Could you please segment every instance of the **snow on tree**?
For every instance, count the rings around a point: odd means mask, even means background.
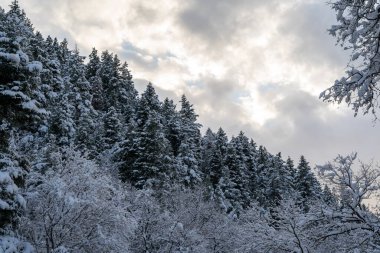
[[[380,49],[379,51],[380,40],[379,36],[380,32],[380,6],[377,0],[335,0],[330,3],[332,8],[336,13],[338,24],[334,25],[330,28],[330,34],[336,37],[338,42],[346,50],[351,50],[351,58],[346,75],[340,79],[335,81],[334,85],[321,93],[320,97],[328,101],[334,101],[338,103],[345,102],[352,107],[356,116],[361,107],[365,115],[370,111],[375,114],[375,111],[378,107],[380,68]]]
[[[165,130],[165,135],[168,140],[169,140],[174,157],[178,156],[179,149],[181,141],[181,124],[178,112],[176,111],[176,107],[173,101],[166,98],[163,103],[162,106],[161,112],[163,117],[163,123]]]
[[[295,189],[295,183],[296,171],[297,173],[295,166],[294,167],[294,162],[289,156],[288,159],[286,161],[286,167],[288,171],[289,181],[290,185],[293,190]]]
[[[223,214],[218,212],[216,207],[210,202],[205,202],[202,196],[203,192],[199,189],[179,189],[170,193],[170,197],[163,199],[166,210],[161,210],[160,205],[156,199],[152,198],[152,192],[146,191],[142,191],[138,192],[134,201],[132,212],[138,217],[138,226],[133,238],[131,248],[133,252],[220,252],[232,252],[234,249],[234,233],[236,233],[233,221]]]
[[[334,161],[322,166],[318,166],[319,173],[323,179],[333,187],[341,190],[338,199],[341,202],[339,206],[335,205],[325,208],[322,212],[323,223],[324,227],[323,232],[318,236],[321,243],[334,241],[338,239],[342,241],[342,249],[359,250],[364,250],[367,252],[373,252],[380,250],[380,222],[377,210],[368,211],[364,204],[364,200],[371,198],[377,199],[378,193],[380,189],[380,172],[378,168],[374,168],[372,164],[368,164],[360,163],[359,168],[355,169],[354,164],[357,156],[355,153],[347,156],[343,156],[339,155]]]
[[[56,140],[58,145],[64,145],[68,146],[73,145],[76,135],[76,127],[75,123],[74,118],[75,107],[71,104],[69,99],[68,94],[62,93],[56,110],[53,110],[50,119],[49,117],[50,125],[50,132]]]
[[[132,125],[125,142],[122,146],[121,155],[121,160],[120,173],[122,180],[131,182],[135,186],[139,188],[150,187],[158,188],[171,183],[170,180],[174,175],[172,154],[170,146],[170,142],[166,139],[160,113],[161,104],[152,85],[148,84],[146,91],[142,95],[136,113],[136,123],[134,127]]]
[[[42,90],[39,76],[42,69],[42,63],[35,61],[31,61],[28,55],[30,48],[29,39],[34,36],[32,27],[24,12],[20,8],[17,1],[13,1],[8,12],[3,15],[0,20],[0,134],[0,204],[0,234],[10,234],[3,230],[9,226],[15,226],[22,209],[25,207],[25,202],[22,196],[19,187],[21,187],[29,165],[17,154],[16,149],[13,144],[13,138],[15,134],[23,134],[31,138],[40,131],[45,128],[45,120],[48,114],[44,107],[44,104],[46,99]]]
[[[363,201],[377,194],[379,174],[369,165],[362,164],[357,174],[352,168],[354,157],[339,157],[335,162],[320,168],[320,175],[327,181],[323,191],[303,156],[296,169],[290,157],[285,163],[280,154],[272,155],[262,146],[258,147],[241,132],[230,141],[221,127],[215,134],[209,129],[202,138],[196,112],[186,97],[182,96],[179,111],[172,100],[160,101],[151,82],[139,98],[127,63],[121,61],[117,55],[104,50],[100,55],[93,49],[86,64],[77,47],[71,50],[66,39],[61,42],[49,36],[45,40],[41,34],[36,32],[17,2],[13,1],[9,12],[0,10],[0,252],[44,252],[53,253],[88,252],[375,252],[380,250],[379,219],[378,210],[367,207]],[[336,35],[349,44],[353,37],[343,33],[354,10],[368,9],[367,18],[378,5],[372,1],[340,1],[332,6],[340,11],[341,28],[335,28]],[[369,101],[371,85],[362,90],[354,85],[340,93],[338,85],[323,94],[326,100],[350,96],[352,106],[372,105]],[[361,29],[355,42],[364,45],[353,49],[364,53],[365,41]],[[376,66],[377,53],[374,59],[367,59],[373,66],[367,71],[372,71]],[[354,92],[361,95],[360,102],[355,102]],[[360,29],[368,28],[367,23],[361,23]],[[356,79],[352,76],[346,78],[346,83]],[[350,29],[356,30],[355,24],[351,24]],[[371,80],[378,80],[374,73]],[[365,57],[360,55],[357,62]]]
[[[247,207],[247,190],[245,187],[245,181],[246,179],[244,173],[245,169],[244,167],[244,163],[239,155],[236,150],[236,146],[232,143],[230,143],[227,153],[226,161],[226,165],[228,169],[228,178],[225,195],[228,200],[232,202],[233,208],[232,210],[228,210],[228,212],[236,213],[238,215],[244,207]]]
[[[89,56],[89,61],[86,66],[86,77],[89,81],[91,79],[89,78],[96,76],[98,70],[100,66],[100,59],[98,55],[98,50],[97,52],[96,48],[92,48],[91,54]]]
[[[337,205],[337,199],[336,197],[328,186],[329,185],[325,184],[322,194],[322,200],[328,205]]]
[[[71,103],[75,109],[74,114],[74,119],[76,126],[77,135],[76,140],[76,145],[84,151],[86,150],[94,154],[95,146],[95,139],[93,136],[96,126],[95,121],[98,115],[92,106],[91,86],[85,77],[85,66],[83,62],[84,57],[80,56],[77,48],[68,57],[68,63],[70,70],[70,84],[68,84],[71,89],[69,92],[71,93]]]
[[[15,237],[7,236],[0,236],[0,252],[3,253],[34,253],[36,252],[32,246],[28,243],[21,240]]]
[[[111,149],[116,143],[120,141],[122,134],[122,125],[119,119],[119,115],[113,106],[108,111],[104,117],[104,122],[103,126],[104,130],[103,136],[104,140],[103,139],[104,145],[104,149]]]
[[[322,191],[320,184],[313,174],[309,165],[304,156],[301,155],[297,170],[295,181],[295,188],[299,195],[299,204],[303,207],[306,212],[309,208],[308,204],[315,199],[320,197]]]
[[[17,216],[21,213],[23,208],[25,208],[25,201],[22,195],[21,196],[20,184],[25,176],[25,172],[14,158],[4,153],[0,153],[0,219],[0,235],[5,233],[8,226],[15,226],[17,221]],[[19,185],[15,184],[18,183]]]
[[[103,168],[99,168],[96,163],[87,159],[68,147],[50,154],[50,168],[42,174],[36,171],[28,178],[27,183],[29,192],[26,197],[27,203],[26,215],[22,217],[20,231],[40,252],[55,252],[64,247],[68,252],[125,252],[128,248],[128,240],[133,230],[133,222],[128,215],[126,197],[122,189],[107,173]]]
[[[0,31],[0,106],[0,116],[10,122],[15,126],[25,128],[36,131],[41,124],[47,113],[44,108],[44,104],[46,99],[41,89],[39,74],[42,69],[42,64],[38,62],[30,62],[28,56],[23,50],[22,46],[27,47],[26,42],[19,38],[24,34],[14,34],[11,36],[4,32]],[[9,14],[8,17],[15,19],[19,17]],[[7,27],[7,23],[1,25]]]
[[[266,149],[262,146],[260,146],[257,152],[256,163],[257,164],[255,182],[255,186],[253,190],[253,194],[255,198],[256,201],[262,206],[263,206],[267,205],[267,201],[266,194],[268,186],[268,181],[269,177],[268,173],[270,170],[271,162],[270,164],[271,159],[270,155]]]
[[[215,149],[215,145],[216,137],[215,135],[210,128],[208,128],[205,133],[201,140],[201,165],[200,163],[202,173],[204,174],[204,182],[206,183],[210,183],[210,164],[213,153],[214,155]]]
[[[193,107],[187,99],[184,94],[181,99],[181,108],[179,112],[181,121],[181,143],[179,147],[178,154],[178,158],[180,171],[179,173],[181,177],[184,181],[186,185],[193,186],[199,183],[202,179],[199,161],[200,159],[200,152],[201,138],[200,129],[201,125],[196,122],[198,115],[197,116]]]

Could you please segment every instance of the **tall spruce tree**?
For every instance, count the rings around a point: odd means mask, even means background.
[[[108,111],[104,117],[103,122],[104,120],[103,127],[103,141],[104,149],[111,149],[116,143],[120,141],[122,134],[122,127],[123,127],[119,119],[120,117],[118,113],[113,106],[107,110]]]
[[[304,156],[301,156],[297,169],[296,179],[295,182],[295,187],[299,194],[299,202],[305,211],[309,211],[309,203],[315,199],[321,197],[322,190],[320,184],[313,174],[309,165]]]
[[[161,112],[162,112],[163,119],[163,123],[165,130],[165,135],[168,140],[169,140],[174,157],[178,156],[180,144],[181,144],[181,122],[180,118],[173,101],[166,98],[163,103]]]
[[[228,179],[226,183],[226,190],[225,195],[227,199],[231,202],[233,209],[228,210],[228,212],[233,212],[238,215],[243,209],[246,205],[246,190],[244,187],[244,179],[242,174],[244,170],[244,165],[238,154],[234,143],[230,143],[228,147],[228,153],[226,159],[226,165],[228,169]]]
[[[170,143],[166,138],[164,132],[164,127],[162,124],[162,117],[160,114],[161,104],[155,91],[151,83],[147,87],[141,98],[137,110],[136,119],[136,123],[127,135],[127,139],[122,148],[122,165],[120,168],[120,175],[122,180],[131,182],[135,186],[139,188],[149,187],[156,188],[162,187],[170,183],[170,178],[174,176],[173,166],[173,162],[171,154]]]
[[[86,66],[86,78],[89,80],[97,75],[97,73],[100,67],[100,58],[98,55],[98,51],[95,49],[97,48],[92,48],[92,50],[89,56],[89,61]]]
[[[29,169],[29,165],[27,160],[17,154],[12,144],[14,134],[25,136],[31,136],[36,135],[41,132],[46,128],[46,121],[47,111],[44,109],[46,100],[45,95],[41,87],[40,73],[43,68],[41,62],[33,61],[30,44],[30,38],[34,37],[33,29],[23,10],[20,9],[17,1],[13,1],[8,12],[2,14],[0,21],[0,26],[2,29],[0,32],[0,234],[4,234],[6,226],[15,225],[16,218],[20,211],[25,204],[19,190],[23,183],[23,179],[26,175]]]
[[[202,137],[201,144],[201,169],[202,173],[204,176],[204,180],[205,184],[211,184],[210,181],[210,167],[212,156],[215,153],[216,137],[215,135],[210,128],[208,128],[205,133],[206,134]]]
[[[200,167],[200,163],[199,163],[201,154],[200,151],[201,138],[200,129],[201,125],[196,122],[198,116],[195,112],[193,107],[187,99],[184,94],[181,99],[180,120],[181,118],[181,144],[180,144],[177,158],[179,162],[180,174],[185,184],[189,186],[193,186],[201,182],[202,178]]]

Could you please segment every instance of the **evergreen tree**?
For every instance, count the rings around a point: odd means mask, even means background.
[[[210,167],[212,156],[215,152],[216,146],[216,137],[215,135],[210,128],[208,128],[205,133],[206,134],[202,137],[201,144],[201,170],[204,176],[204,180],[205,184],[211,184],[210,181]]]
[[[121,66],[120,63],[116,64],[117,70],[117,78],[113,95],[108,99],[112,102],[108,104],[113,106],[120,112],[122,117],[121,119],[123,123],[127,123],[128,121],[134,117],[135,111],[138,103],[137,98],[138,93],[135,89],[131,74],[128,68],[128,65],[125,61]],[[117,61],[117,57],[115,55],[114,61]]]
[[[21,157],[17,155],[13,146],[13,137],[14,133],[32,136],[46,129],[46,120],[47,112],[44,107],[46,101],[45,94],[42,92],[40,74],[42,70],[42,63],[35,61],[30,61],[29,54],[31,57],[30,38],[34,36],[32,27],[24,12],[20,8],[17,1],[13,1],[8,12],[2,14],[0,21],[0,26],[2,30],[0,33],[0,235],[5,234],[5,227],[14,225],[18,215],[25,204],[19,190],[22,185],[29,166],[26,160],[21,161]]]
[[[205,135],[202,139],[202,155],[201,164],[203,176],[203,183],[209,190],[209,199],[217,202],[218,204],[225,212],[230,211],[233,209],[231,205],[230,200],[226,198],[225,193],[228,192],[229,179],[228,178],[228,169],[226,165],[226,159],[225,157],[227,153],[228,139],[223,129],[219,128],[218,132],[215,134],[209,129],[207,130]]]
[[[201,138],[200,129],[201,125],[196,122],[198,115],[196,115],[192,105],[190,104],[185,95],[183,95],[181,99],[181,108],[180,112],[181,126],[181,143],[179,147],[178,161],[179,161],[181,171],[179,173],[184,180],[184,183],[189,186],[193,186],[201,181],[202,176],[199,164],[200,158],[200,150]]]
[[[61,69],[61,73],[63,77],[65,82],[69,82],[71,78],[70,76],[71,70],[71,66],[69,60],[70,60],[71,52],[68,47],[68,42],[65,37],[65,39],[57,45],[55,45],[57,53],[57,58],[60,63]],[[58,43],[58,42],[59,41],[55,42]]]
[[[85,57],[80,56],[78,49],[75,49],[71,54],[68,59],[70,70],[70,80],[69,87],[71,87],[71,96],[72,102],[71,102],[75,109],[75,120],[77,136],[76,137],[76,145],[83,151],[89,151],[91,155],[95,155],[96,151],[95,144],[95,138],[92,136],[95,132],[96,123],[94,122],[97,120],[98,116],[92,105],[91,85],[87,80],[85,76],[86,67],[83,62]]]
[[[220,153],[221,153],[222,157],[225,157],[227,155],[228,143],[228,138],[226,134],[222,128],[220,127],[217,132],[215,136],[215,140],[216,148],[219,149]]]
[[[8,233],[7,230],[14,228],[18,220],[18,217],[25,207],[25,201],[19,188],[23,186],[24,179],[26,175],[26,166],[22,167],[19,161],[20,159],[12,149],[12,138],[8,135],[9,138],[5,142],[1,142],[0,149],[0,236]],[[3,136],[4,131],[10,131],[4,123],[0,127],[0,136]]]
[[[105,90],[107,90],[110,88],[111,82],[112,79],[115,78],[115,72],[116,74],[115,66],[113,60],[113,54],[106,50],[107,51],[102,52],[101,57],[101,63],[98,74],[102,81]]]
[[[104,128],[104,137],[103,135],[104,141],[104,149],[109,149],[113,147],[116,143],[120,141],[122,130],[122,125],[119,119],[119,115],[115,109],[114,107],[110,107],[106,115],[104,117],[104,122],[103,126]]]
[[[268,173],[270,166],[270,155],[265,148],[266,147],[260,146],[258,150],[257,157],[256,159],[257,169],[256,168],[257,173],[254,190],[253,194],[258,202],[261,206],[265,206],[267,202],[266,196],[266,192],[268,185]]]
[[[325,184],[322,194],[322,199],[326,204],[335,206],[336,204],[337,206],[337,200],[333,193],[331,192],[330,188],[326,185]]]
[[[236,151],[236,147],[230,143],[228,150],[228,154],[226,158],[226,165],[228,169],[228,176],[227,187],[225,195],[226,197],[231,203],[233,207],[233,210],[228,210],[228,212],[234,212],[238,215],[246,205],[246,199],[244,186],[243,177],[242,173],[244,169],[244,165],[240,159]]]
[[[135,186],[139,188],[150,187],[157,188],[169,184],[174,175],[173,168],[173,161],[171,155],[170,142],[165,138],[164,127],[162,124],[162,117],[160,114],[160,102],[152,85],[150,83],[141,97],[137,110],[136,123],[127,135],[127,139],[122,148],[122,165],[120,168],[120,175],[122,180],[131,182]]]
[[[57,105],[56,109],[52,111],[49,121],[50,129],[50,134],[54,135],[52,136],[56,141],[59,146],[69,146],[74,145],[74,141],[76,136],[76,127],[74,119],[74,115],[75,109],[71,103],[69,99],[68,94],[63,93],[60,97],[59,103]]]
[[[175,110],[176,106],[174,105],[173,101],[166,98],[163,103],[162,108],[163,123],[165,130],[165,135],[166,137],[169,141],[170,142],[174,157],[178,156],[179,149],[181,141],[181,135],[180,137],[181,131],[181,124],[178,112]]]
[[[47,114],[44,108],[46,99],[41,87],[40,73],[42,69],[42,63],[35,61],[30,62],[28,55],[23,51],[29,49],[29,39],[27,35],[33,34],[32,27],[28,24],[24,14],[19,8],[16,0],[11,4],[11,9],[7,14],[1,25],[5,31],[10,31],[9,35],[3,32],[0,33],[0,48],[1,46],[0,58],[0,117],[5,120],[12,122],[12,125],[30,129],[40,126]]]
[[[93,48],[91,53],[89,56],[89,61],[87,65],[86,66],[86,78],[89,80],[97,75],[97,73],[100,67],[100,59],[98,55],[98,51],[94,48]]]
[[[239,135],[231,140],[231,142],[234,146],[236,150],[237,155],[238,155],[241,166],[240,172],[241,176],[242,187],[244,190],[245,206],[249,206],[250,197],[251,199],[249,189],[251,184],[250,180],[254,177],[255,173],[254,168],[254,155],[250,145],[249,140],[241,130]]]
[[[308,211],[309,209],[308,203],[314,199],[320,197],[322,191],[319,183],[312,172],[310,167],[304,156],[301,156],[297,170],[296,178],[295,182],[295,186],[300,196],[300,205],[305,209],[303,210]]]
[[[170,183],[171,175],[173,175],[172,166],[172,160],[170,156],[170,145],[164,135],[162,126],[159,120],[159,116],[157,112],[153,112],[152,111],[144,125],[132,130],[128,135],[126,145],[124,146],[123,159],[123,164],[120,170],[120,173],[122,180],[131,182],[135,186],[140,189],[145,187],[158,189]]]
[[[92,88],[91,89],[91,93],[93,97],[92,101],[92,105],[95,110],[100,111],[102,112],[106,110],[106,103],[104,95],[105,93],[101,79],[99,76],[93,76],[95,77],[91,77],[90,80]]]
[[[289,178],[290,176],[289,182],[292,189],[295,190],[296,171],[296,169],[294,165],[294,162],[289,156],[286,161],[286,169],[287,167]]]
[[[287,171],[284,165],[284,163],[281,157],[281,152],[272,158],[271,172],[270,170],[269,174],[269,183],[266,195],[270,206],[275,207],[279,206],[283,196],[288,196],[289,190],[289,185]]]

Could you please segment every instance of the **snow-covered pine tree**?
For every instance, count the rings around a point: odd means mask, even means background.
[[[224,157],[225,157],[227,153],[228,145],[228,138],[224,130],[220,127],[215,135],[215,143],[217,150],[218,148],[221,154],[223,158]]]
[[[309,210],[309,203],[315,199],[321,197],[322,190],[320,184],[312,172],[310,167],[304,156],[301,156],[297,169],[295,184],[296,191],[299,193],[299,203],[304,210],[307,211]]]
[[[121,140],[122,132],[122,127],[123,127],[119,119],[121,117],[120,116],[114,107],[110,107],[104,117],[103,122],[103,140],[102,142],[104,146],[103,149],[107,150],[113,148],[115,144]]]
[[[337,199],[334,195],[331,190],[328,186],[326,183],[323,189],[322,195],[322,199],[326,204],[334,206],[337,205]]]
[[[86,79],[90,82],[91,86],[91,93],[93,97],[92,104],[94,109],[98,111],[101,111],[105,109],[104,92],[102,81],[100,76],[98,72],[101,66],[101,61],[99,56],[98,55],[98,51],[94,48],[93,48],[91,53],[89,56],[89,61],[86,66]]]
[[[211,184],[210,179],[210,167],[212,156],[213,155],[215,151],[215,147],[216,137],[215,135],[210,128],[208,128],[205,133],[206,134],[202,137],[201,144],[201,162],[200,166],[203,176],[203,182],[208,186],[212,185]]]
[[[166,139],[162,123],[162,117],[160,113],[161,108],[161,104],[155,91],[152,84],[148,84],[147,88],[142,95],[137,109],[136,118],[136,122],[127,135],[127,139],[122,147],[121,156],[120,176],[123,181],[128,181],[138,188],[151,187],[157,189],[171,183],[170,180],[174,176],[172,153],[170,146],[170,142]]]
[[[123,124],[128,123],[134,116],[138,101],[137,97],[138,93],[134,87],[134,83],[132,79],[132,75],[129,70],[127,62],[123,62],[118,69],[118,73],[119,72],[115,96],[114,98],[113,98],[115,102],[114,106],[121,114],[121,120]]]
[[[94,132],[95,134],[96,124],[98,117],[97,113],[92,106],[91,86],[85,76],[86,69],[84,63],[84,57],[80,56],[79,51],[76,47],[68,58],[70,82],[69,86],[71,87],[72,99],[72,104],[75,109],[75,116],[74,120],[76,125],[76,138],[75,143],[82,152],[88,151],[91,155],[96,155]]]
[[[109,87],[112,85],[111,80],[116,77],[115,76],[117,71],[114,64],[114,63],[113,59],[114,55],[107,50],[102,52],[101,57],[101,63],[100,67],[98,71],[98,74],[102,81],[104,90],[106,91],[111,88]]]
[[[50,138],[54,139],[56,144],[59,146],[69,146],[74,145],[76,134],[76,127],[75,123],[74,118],[75,107],[70,103],[69,93],[62,92],[58,97],[59,101],[54,108],[49,119],[49,127],[50,125],[49,131],[52,136]]]
[[[163,119],[163,123],[165,130],[165,135],[168,140],[169,140],[174,157],[178,156],[178,153],[181,141],[181,135],[180,137],[181,131],[181,123],[179,115],[177,111],[176,112],[176,107],[173,101],[166,98],[163,103],[162,106],[161,112],[162,112]]]
[[[227,212],[239,215],[242,210],[246,207],[246,190],[244,187],[244,178],[242,173],[244,173],[244,161],[241,160],[239,155],[237,153],[237,149],[232,141],[229,143],[226,160],[226,165],[228,169],[228,178],[226,181],[226,185],[225,196],[231,203],[233,209],[227,210]]]
[[[97,52],[96,48],[92,48],[92,50],[89,56],[89,61],[86,66],[86,79],[90,80],[91,78],[96,76],[98,71],[100,67],[100,58],[98,55],[98,50]]]
[[[292,190],[295,190],[295,188],[296,172],[297,172],[295,167],[294,165],[294,161],[290,158],[292,157],[288,157],[286,161],[286,167],[288,171],[289,179],[290,186]]]
[[[248,207],[250,202],[250,195],[249,191],[250,179],[250,175],[249,166],[248,161],[252,162],[253,158],[249,156],[251,156],[249,140],[241,130],[237,137],[232,137],[230,144],[235,150],[237,158],[238,163],[237,167],[239,171],[234,171],[235,175],[231,174],[231,168],[229,168],[230,174],[230,180],[235,181],[238,176],[240,178],[238,180],[240,185],[239,188],[241,189],[242,197],[241,202],[244,208]],[[234,179],[232,178],[237,177]],[[230,165],[231,167],[231,162]]]
[[[42,70],[42,63],[35,61],[30,61],[32,58],[30,44],[30,38],[34,36],[33,29],[25,14],[20,8],[17,1],[13,1],[8,12],[1,15],[0,24],[1,29],[0,32],[0,234],[8,233],[5,230],[8,225],[15,225],[16,218],[20,211],[26,205],[19,191],[19,187],[23,185],[23,180],[26,175],[29,168],[28,161],[17,154],[13,144],[13,137],[15,133],[23,137],[27,135],[33,140],[33,134],[36,136],[38,132],[42,132],[46,129],[45,120],[48,114],[44,107],[46,99],[41,87],[40,73]]]
[[[265,206],[267,202],[266,195],[266,190],[268,186],[267,181],[268,183],[268,171],[270,167],[270,155],[264,146],[260,146],[257,153],[256,163],[257,165],[257,170],[256,168],[257,173],[256,177],[254,190],[253,194],[255,198],[258,202],[260,206]]]
[[[181,145],[180,143],[177,159],[180,165],[180,170],[179,174],[184,183],[188,186],[193,186],[201,182],[202,178],[200,167],[200,163],[199,163],[201,154],[200,152],[201,138],[200,129],[201,125],[196,122],[198,116],[195,112],[193,107],[187,99],[184,94],[181,99],[180,120],[181,118]]]

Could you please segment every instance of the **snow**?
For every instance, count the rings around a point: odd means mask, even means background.
[[[3,42],[9,42],[10,40],[10,39],[6,37],[2,37],[0,34],[0,43]]]
[[[7,96],[14,97],[18,96],[19,97],[20,97],[25,100],[29,100],[30,98],[22,92],[18,91],[8,90],[3,90],[5,91],[0,91],[0,94]]]
[[[29,58],[27,54],[20,50],[18,51],[17,52],[18,56],[19,55],[21,61],[25,63],[28,63],[29,62]]]
[[[12,181],[11,176],[10,178],[9,173],[1,171],[0,172],[0,184],[3,184],[8,183]],[[0,160],[1,163],[3,161],[1,160]]]
[[[35,251],[31,245],[29,243],[21,241],[18,239],[14,237],[8,236],[0,236],[0,253],[35,253]]]
[[[8,203],[4,201],[1,199],[0,200],[0,210],[10,210],[11,209]]]
[[[41,133],[47,133],[49,129],[47,126],[44,125],[40,127],[39,130]]]
[[[30,101],[22,103],[22,108],[30,110],[35,112],[39,114],[48,114],[48,112],[44,109],[39,108],[36,104],[37,104],[37,101],[33,100],[30,100]]]
[[[11,61],[13,64],[18,65],[20,64],[20,56],[18,54],[14,54],[8,53],[0,52],[0,58],[4,58],[9,61]]]
[[[28,64],[27,66],[29,71],[32,72],[41,72],[43,68],[42,63],[38,61],[33,61],[29,63]]]

